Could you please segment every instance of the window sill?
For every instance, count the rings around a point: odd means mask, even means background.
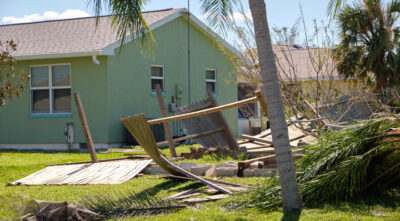
[[[52,114],[40,113],[34,114],[36,113],[31,113],[29,116],[29,118],[52,118],[67,117],[71,117],[72,115],[72,113],[56,113]]]
[[[152,94],[152,96],[157,96],[156,92],[153,91]],[[166,93],[164,92],[162,92],[162,96],[165,97],[166,97]]]

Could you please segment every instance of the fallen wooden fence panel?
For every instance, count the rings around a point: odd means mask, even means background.
[[[96,184],[120,184],[133,178],[153,161],[151,160],[120,160],[118,161],[113,161],[81,164],[63,165],[49,166],[41,170],[26,177],[11,183],[8,185],[62,185],[66,184],[73,185]]]
[[[182,124],[189,134],[198,134],[204,133],[208,131],[212,131],[220,128],[222,129],[219,133],[211,134],[207,136],[192,138],[195,142],[205,147],[215,147],[219,146],[223,147],[232,146],[230,143],[229,138],[225,132],[220,117],[215,113],[205,115],[197,116],[181,120]],[[183,114],[206,109],[212,107],[212,103],[210,99],[205,99],[203,100],[180,107],[175,110],[175,114]]]
[[[140,114],[132,117],[125,117],[121,118],[121,121],[138,142],[142,148],[146,151],[159,166],[171,174],[179,176],[187,176],[191,178],[195,179],[204,184],[210,186],[215,189],[223,193],[231,193],[230,191],[213,184],[175,165],[170,162],[164,157],[161,154],[156,144],[153,134],[151,130],[148,122],[144,114]]]

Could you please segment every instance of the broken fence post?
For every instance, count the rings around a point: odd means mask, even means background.
[[[74,96],[79,115],[80,121],[81,122],[84,134],[88,147],[89,152],[91,157],[92,162],[94,163],[98,162],[98,161],[95,149],[90,131],[88,125],[86,117],[82,103],[80,97],[79,93],[74,93]]]
[[[169,126],[169,122],[164,122],[163,125],[165,133],[167,139],[170,152],[173,157],[177,157],[176,152],[174,145],[173,140],[171,133],[170,127]],[[157,95],[159,105],[162,118],[167,117],[167,116],[165,108],[164,101],[162,96],[162,92],[161,88],[159,84],[156,84],[155,87]]]

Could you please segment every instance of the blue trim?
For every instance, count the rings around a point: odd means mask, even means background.
[[[152,96],[157,96],[156,92],[152,91]],[[162,96],[165,97],[166,97],[166,93],[164,92],[162,92]]]
[[[216,98],[218,98],[218,94],[213,93],[215,94],[212,95]]]
[[[39,113],[35,114],[30,114],[29,117],[32,118],[50,118],[67,117],[71,117],[72,115],[72,113],[60,113],[50,114],[42,113]]]

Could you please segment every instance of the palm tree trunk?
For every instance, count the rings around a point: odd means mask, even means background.
[[[282,97],[276,69],[275,60],[272,48],[269,30],[266,15],[266,8],[264,0],[249,0],[249,3],[253,20],[260,68],[263,87],[263,94],[266,100],[272,133],[273,143],[275,151],[277,165],[279,173],[282,192],[283,208],[283,212],[288,212],[300,210],[302,206],[302,201],[299,193],[294,164],[290,147],[288,133],[284,111],[284,107],[282,101]]]

